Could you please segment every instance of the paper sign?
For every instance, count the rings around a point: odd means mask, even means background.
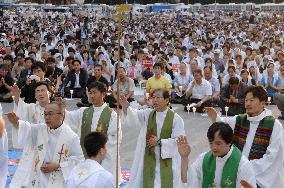
[[[180,64],[173,64],[172,67],[173,71],[178,71],[178,70],[180,66]]]
[[[152,67],[153,66],[153,62],[152,58],[148,57],[144,57],[143,59],[142,57],[142,65],[145,67]]]

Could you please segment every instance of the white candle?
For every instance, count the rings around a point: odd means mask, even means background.
[[[227,113],[229,109],[229,107],[227,106],[225,106],[226,117],[227,117]]]
[[[271,97],[268,97],[268,103],[272,102],[271,101]]]
[[[147,101],[148,100],[150,95],[149,94],[147,91],[146,96]]]
[[[178,72],[175,71],[174,74],[175,78],[178,74]]]
[[[187,107],[188,115],[190,110],[190,105],[188,103]]]
[[[70,90],[71,98],[72,100],[72,97],[74,90]]]
[[[196,107],[192,107],[192,111],[193,111],[195,117]]]
[[[229,108],[228,106],[225,106],[225,111],[228,112]]]
[[[182,86],[179,86],[179,89],[181,93],[182,91]]]

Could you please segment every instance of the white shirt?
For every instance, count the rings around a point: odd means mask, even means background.
[[[85,161],[77,165],[71,172],[69,177],[66,182],[65,187],[66,188],[113,188],[115,187],[114,182],[114,178],[111,173],[105,170],[97,161],[89,159],[86,159]]]
[[[199,84],[195,84],[192,89],[192,94],[191,98],[198,99],[202,99],[207,96],[211,96],[212,94],[212,87],[210,83],[206,80],[202,78],[202,81],[200,85]],[[189,83],[188,88],[186,92],[190,89],[192,85],[195,80],[194,80]]]
[[[77,74],[76,72],[75,75],[76,78],[74,88],[81,88],[80,83],[80,79],[79,75],[80,77],[80,72]]]

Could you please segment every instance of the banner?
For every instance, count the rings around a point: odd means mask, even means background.
[[[145,67],[152,67],[153,65],[153,59],[150,57],[143,57],[142,60],[142,65]]]

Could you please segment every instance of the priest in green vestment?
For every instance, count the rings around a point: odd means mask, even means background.
[[[104,101],[107,91],[106,85],[98,81],[91,83],[88,87],[88,101],[93,105],[87,108],[83,107],[74,111],[65,111],[65,120],[71,127],[79,136],[82,144],[85,136],[94,131],[103,132],[108,136],[108,141],[106,146],[108,151],[107,155],[102,162],[102,166],[116,177],[116,150],[117,136],[119,135],[119,144],[120,146],[122,136],[121,133],[121,128],[119,129],[119,133],[117,133],[117,126],[121,126],[117,124],[117,113],[108,106]],[[82,148],[86,158],[86,154],[83,147]],[[119,170],[120,168],[120,160],[119,162]],[[118,175],[120,178],[120,170]]]
[[[207,134],[208,142],[209,140],[210,151],[201,154],[189,168],[188,166],[189,162],[188,157],[190,153],[190,148],[185,137],[183,136],[179,137],[177,141],[178,149],[181,156],[181,177],[183,184],[183,188],[213,188],[217,187],[228,188],[239,188],[243,187],[240,181],[244,181],[250,184],[254,187],[256,187],[255,173],[254,172],[252,166],[247,158],[232,144],[233,138],[233,131],[229,125],[225,123],[221,122],[217,122],[212,124],[208,130]]]
[[[183,119],[175,112],[168,108],[168,106],[170,95],[168,90],[161,89],[153,90],[152,100],[154,109],[151,108],[139,110],[133,109],[129,104],[125,97],[121,97],[121,104],[123,108],[123,112],[122,119],[123,125],[131,127],[137,126],[141,127],[134,158],[131,170],[131,176],[128,185],[129,188],[180,188],[181,183],[180,174],[180,157],[177,150],[176,138],[181,135],[185,135]]]

